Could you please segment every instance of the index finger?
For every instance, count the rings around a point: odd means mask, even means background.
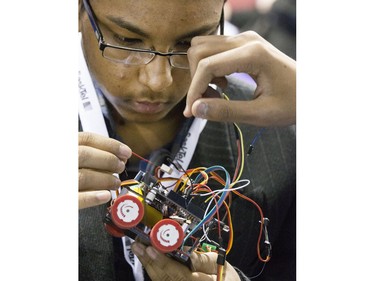
[[[111,200],[111,193],[107,190],[101,190],[97,191],[93,191],[79,192],[79,209],[82,209],[99,205],[103,204]]]
[[[208,86],[215,78],[222,77],[237,72],[241,72],[252,73],[254,66],[252,63],[252,54],[243,46],[237,48],[228,50],[205,58],[201,59],[198,64],[189,88],[186,99],[186,106],[183,114],[187,117],[191,117],[192,113],[191,109],[195,101],[201,98],[205,92]]]
[[[132,150],[126,145],[114,139],[106,137],[103,136],[98,134],[87,132],[79,132],[79,145],[89,146],[112,153],[122,160],[126,160],[131,157],[132,153]]]

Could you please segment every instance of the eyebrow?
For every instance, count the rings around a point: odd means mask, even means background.
[[[149,35],[145,32],[143,31],[139,28],[131,23],[126,21],[119,17],[110,16],[106,17],[112,22],[124,29],[126,29],[134,33],[136,33],[144,37],[147,37],[148,39]]]
[[[140,35],[147,38],[150,38],[150,35],[133,24],[119,17],[110,16],[106,17],[112,22],[124,29],[130,30],[129,31]],[[213,24],[207,24],[200,27],[194,30],[180,36],[179,36],[178,40],[184,39],[187,38],[192,38],[196,36],[204,34],[210,31],[211,32],[215,31],[218,27],[219,25],[220,24],[217,23]]]

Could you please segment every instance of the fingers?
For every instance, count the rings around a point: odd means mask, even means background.
[[[96,148],[100,150],[106,151],[113,154],[119,158],[120,159],[124,161],[131,157],[132,153],[131,149],[127,146],[118,141],[117,140],[102,136],[97,134],[84,132],[80,132],[79,135],[79,145],[86,146],[88,146]]]
[[[79,155],[79,191],[114,189],[120,186],[120,181],[114,174],[123,172],[125,168],[125,164],[132,153],[129,147],[116,140],[92,133],[81,132],[79,135],[79,147],[78,151]]]
[[[200,272],[204,272],[212,277],[217,275],[217,260],[218,254],[214,252],[212,252],[202,253],[198,254],[194,252],[191,257],[191,260],[195,269],[195,271]],[[240,281],[240,278],[235,270],[232,265],[227,262],[225,262],[225,264],[223,272],[223,279],[221,280],[230,281]]]
[[[124,170],[125,166],[125,161],[119,159],[116,155],[109,152],[88,146],[84,146],[80,145],[78,150],[79,154],[79,168],[87,168],[106,171],[114,173],[120,173]]]
[[[197,66],[188,91],[186,103],[186,107],[184,113],[187,117],[192,114],[191,109],[192,104],[198,99],[201,98],[207,87],[207,85],[217,77],[222,77],[237,72],[241,72],[252,73],[252,75],[256,80],[257,73],[254,69],[254,65],[248,61],[252,61],[252,55],[251,48],[257,48],[256,44],[252,44],[255,46],[242,46],[235,49],[232,49],[201,59]]]
[[[262,96],[256,99],[248,101],[230,101],[222,99],[199,99],[192,105],[192,113],[194,116],[210,120],[226,122],[228,121],[240,123],[246,123],[258,126],[266,127],[268,126],[289,125],[295,123],[295,109],[292,103],[290,105],[285,101],[280,101],[272,97]],[[281,114],[286,117],[280,119]],[[280,104],[285,104],[281,108]],[[291,116],[288,119],[286,116],[287,115]],[[285,112],[282,111],[283,108]]]
[[[111,200],[111,194],[110,192],[106,190],[101,190],[103,191],[94,191],[80,192],[79,195],[79,209],[81,209],[95,206],[100,205],[106,203],[110,200]]]
[[[188,51],[192,80],[187,95],[184,113],[186,117],[196,116],[215,121],[224,121],[241,122],[259,126],[284,125],[295,124],[296,106],[296,68],[295,61],[281,52],[268,42],[254,32],[245,32],[231,37],[221,36],[205,36],[192,38],[192,46]],[[243,72],[248,74],[257,82],[257,88],[253,100],[242,103],[203,99],[207,90],[208,84],[235,72]]]
[[[264,41],[264,39],[254,32],[250,31],[251,32],[246,32],[233,36],[223,36],[219,35],[215,36],[198,36],[193,38],[191,42],[191,47],[188,52],[190,65],[190,70],[193,77],[195,72],[195,71],[200,60],[211,56],[216,54],[240,47],[247,43],[257,40],[261,40]]]
[[[109,190],[114,190],[118,188],[121,183],[120,179],[113,174],[121,173],[125,168],[125,164],[132,154],[132,152],[130,148],[116,140],[93,133],[83,132],[79,132],[79,146],[78,150],[79,162],[78,178],[79,184],[79,208],[81,209],[103,204],[111,200],[111,194]]]
[[[109,189],[113,190],[119,187],[121,183],[121,182],[118,177],[111,173],[109,173],[87,169],[79,169],[78,173],[79,189],[81,191],[96,190]]]
[[[206,274],[203,269],[201,273],[197,271],[193,272],[185,265],[161,253],[160,253],[151,246],[147,247],[140,243],[136,242],[132,244],[132,249],[139,259],[145,268],[148,274],[152,280],[169,281],[216,281],[216,274]]]
[[[193,267],[196,272],[204,272],[207,274],[216,275],[217,273],[217,264],[216,262],[217,258],[217,254],[213,252],[203,253],[197,253],[193,252],[191,256],[192,267]]]
[[[188,274],[188,268],[180,264],[176,264],[175,265],[176,261],[171,260],[167,257],[156,250],[152,247],[147,247],[140,243],[136,242],[132,244],[132,249],[142,263],[148,274],[152,280],[166,280],[164,281],[184,280],[184,275]]]

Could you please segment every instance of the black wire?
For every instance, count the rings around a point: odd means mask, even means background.
[[[191,184],[191,189],[190,187],[187,193],[187,197],[189,197],[191,192],[192,192],[192,189],[193,181],[189,175],[188,175],[186,170],[180,165],[177,162],[177,166],[169,156],[166,160],[172,165],[179,171],[181,171],[186,175],[189,180]]]
[[[251,280],[256,278],[260,276],[264,270],[266,263],[263,263],[262,269],[261,270],[257,275],[250,277]]]

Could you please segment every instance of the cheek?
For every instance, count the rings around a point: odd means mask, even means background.
[[[88,21],[87,21],[82,24],[82,33],[83,47],[87,63],[91,73],[95,79],[99,84],[104,85],[104,84],[109,88],[117,88],[116,84],[120,81],[126,79],[130,76],[134,78],[132,71],[127,70],[109,61],[102,56],[102,52],[99,50],[97,40]]]
[[[111,62],[102,57],[100,53],[100,56],[94,56],[91,62],[91,71],[93,76],[96,81],[110,93],[114,96],[121,96],[124,94],[124,90],[132,88],[132,86],[137,79],[137,73],[136,68],[130,68],[123,65],[118,65]]]
[[[120,65],[112,63],[106,59],[102,59],[101,63],[97,65],[96,70],[100,77],[99,79],[103,81],[106,81],[106,83],[116,84],[116,87],[118,87],[125,84],[129,87],[129,82],[137,78],[137,73],[134,68],[130,68],[125,66],[126,65]]]
[[[137,74],[135,70],[124,67],[113,66],[111,65],[104,67],[104,63],[102,68],[96,70],[95,78],[104,92],[108,99],[114,102],[118,98],[122,99],[128,97],[130,98],[136,88],[135,84],[137,83]]]
[[[181,98],[184,97],[188,90],[189,86],[191,82],[191,78],[190,73],[189,71],[184,71],[176,69],[175,69],[172,75],[173,77],[173,86],[175,93],[175,95],[181,97]]]

